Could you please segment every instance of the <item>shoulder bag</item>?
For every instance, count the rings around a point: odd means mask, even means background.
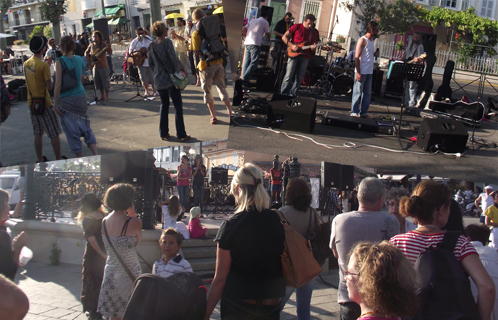
[[[103,223],[103,227],[104,233],[108,242],[117,258],[127,274],[130,278],[132,282],[135,282],[136,278],[127,266],[119,254],[116,250],[109,237],[107,232],[105,220],[104,218]]]
[[[287,285],[296,288],[302,287],[321,273],[322,269],[313,256],[310,242],[292,228],[285,219],[280,211],[275,210],[279,217],[284,228],[285,234],[285,244],[284,251],[281,256],[282,268],[283,275],[286,281]]]
[[[321,267],[327,259],[333,256],[333,252],[330,248],[329,245],[331,233],[331,222],[324,222],[322,218],[318,214],[315,209],[310,207],[310,215],[308,229],[305,238],[306,240],[310,241],[313,251],[313,255]],[[313,232],[311,229],[313,215],[314,217],[314,227]]]
[[[28,80],[27,82],[26,80],[26,85],[31,97],[31,104],[29,105],[30,109],[30,113],[33,115],[43,115],[45,111],[46,95],[46,91],[47,89],[45,87],[43,98],[37,98],[33,97],[28,85]],[[27,80],[26,73],[24,69],[25,79]]]
[[[58,59],[61,63],[62,67],[62,72],[61,93],[70,90],[74,88],[78,85],[78,80],[76,75],[75,68],[71,69],[68,69],[62,57]],[[54,84],[55,86],[55,82],[54,80]]]
[[[160,61],[158,62],[162,65],[161,66],[169,76],[175,87],[177,89],[181,91],[182,90],[188,85],[188,78],[186,74],[181,70],[177,72],[172,73],[168,72],[168,70],[163,63],[161,59],[160,60],[154,50],[152,50],[155,60]],[[153,49],[154,45],[152,42],[151,46]]]

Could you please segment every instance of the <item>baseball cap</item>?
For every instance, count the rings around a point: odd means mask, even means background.
[[[490,185],[486,185],[488,186],[485,186],[484,190],[485,188],[485,190],[489,189],[493,190],[494,188]]]
[[[38,36],[34,36],[31,40],[29,45],[30,51],[34,53],[38,53],[42,51],[43,49],[47,44],[46,38],[44,37]]]

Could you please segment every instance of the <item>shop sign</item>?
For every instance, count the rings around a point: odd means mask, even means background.
[[[210,3],[220,3],[220,1],[218,0],[198,0],[195,3],[195,5],[212,4]]]

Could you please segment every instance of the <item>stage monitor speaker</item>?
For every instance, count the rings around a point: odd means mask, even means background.
[[[262,6],[259,12],[258,18],[259,17],[260,17],[263,12],[266,12],[268,14],[268,18],[267,20],[269,25],[271,25],[272,21],[273,14],[274,8],[269,6]]]
[[[146,157],[147,155],[146,151],[142,151],[138,151],[126,152],[127,161],[125,175],[125,179],[126,183],[129,183],[142,185],[146,184],[145,183]]]
[[[104,19],[95,19],[93,22],[94,26],[94,30],[97,30],[101,32],[103,37],[103,39],[101,40],[105,41],[110,42],[109,37],[109,32],[108,21],[105,17]]]
[[[322,162],[321,163],[321,186],[324,188],[328,188],[332,187],[340,189],[341,179],[341,165],[336,163]]]
[[[211,171],[211,182],[215,184],[223,185],[227,185],[228,183],[228,169],[220,168],[212,168]]]
[[[288,96],[278,94],[274,94],[269,105],[267,120],[267,124],[272,127],[287,130],[309,133],[313,132],[315,124],[316,108],[317,103],[315,99],[296,97],[295,98]]]
[[[145,182],[145,173],[146,151],[135,151],[123,153],[107,154],[101,155],[101,179],[102,183],[110,184],[121,183],[139,184],[143,185]]]
[[[425,151],[429,151],[434,152],[439,150],[448,153],[461,153],[465,151],[468,138],[468,133],[462,122],[450,119],[423,119],[419,131],[417,141],[417,145]]]

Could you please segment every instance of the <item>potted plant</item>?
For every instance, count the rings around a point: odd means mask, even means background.
[[[341,43],[345,43],[345,39],[346,40],[344,36],[340,35],[338,35],[336,41],[337,39],[337,42]]]

